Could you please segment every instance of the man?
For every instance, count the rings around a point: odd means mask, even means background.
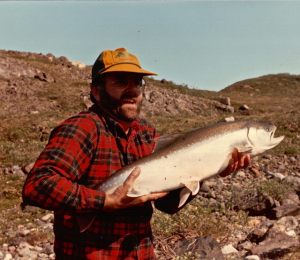
[[[54,224],[55,242],[54,247],[57,259],[155,259],[154,254],[150,221],[153,212],[151,201],[155,201],[156,207],[166,212],[171,213],[178,211],[178,190],[167,194],[163,192],[132,198],[126,196],[127,192],[138,177],[140,169],[136,168],[121,187],[116,189],[114,193],[109,195],[97,190],[98,186],[116,171],[140,158],[152,153],[157,135],[155,129],[145,121],[138,117],[141,108],[143,96],[143,77],[156,74],[142,68],[136,56],[130,53],[124,48],[103,51],[94,63],[92,70],[91,100],[95,103],[90,109],[66,120],[52,131],[48,143],[37,160],[24,185],[23,192],[24,203],[33,205],[54,211]],[[249,164],[249,158],[234,151],[232,160],[223,175],[227,174]],[[93,224],[83,232],[80,232],[79,222],[87,215],[98,213]]]

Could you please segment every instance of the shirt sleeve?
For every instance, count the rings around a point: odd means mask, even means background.
[[[51,133],[48,143],[38,158],[32,170],[28,175],[24,185],[22,194],[24,204],[28,204],[50,210],[70,210],[84,213],[102,209],[104,204],[105,193],[92,189],[80,184],[80,179],[87,171],[93,157],[94,152],[96,148],[99,134],[97,130],[96,122],[86,117],[82,117],[78,116],[67,120],[55,129]]]

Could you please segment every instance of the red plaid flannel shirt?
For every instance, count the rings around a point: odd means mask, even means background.
[[[121,210],[110,214],[102,212],[105,195],[101,192],[96,190],[100,184],[116,171],[140,158],[152,154],[156,135],[155,129],[142,120],[136,120],[132,126],[128,137],[118,123],[105,115],[94,105],[90,110],[68,119],[52,131],[49,141],[37,160],[24,185],[23,192],[23,199],[25,203],[54,211],[55,218],[54,223],[55,242],[54,247],[57,259],[155,259],[152,241],[150,222],[153,210],[150,201],[142,206]],[[76,218],[77,214],[86,214],[99,212],[91,228],[80,234]]]

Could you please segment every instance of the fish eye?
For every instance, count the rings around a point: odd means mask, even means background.
[[[266,126],[265,129],[267,132],[271,132],[272,130],[272,126]]]

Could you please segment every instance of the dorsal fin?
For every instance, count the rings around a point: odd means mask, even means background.
[[[173,134],[165,135],[161,136],[156,139],[156,144],[153,152],[157,152],[161,150],[166,147],[170,146],[172,144],[177,140],[184,135],[184,133],[180,133],[178,134]]]

